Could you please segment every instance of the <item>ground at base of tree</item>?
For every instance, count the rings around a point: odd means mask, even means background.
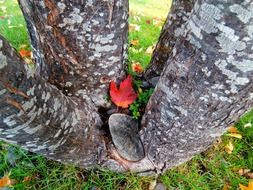
[[[241,119],[236,126],[242,138],[231,137],[227,133],[212,146],[208,151],[196,156],[189,162],[169,171],[165,174],[158,177],[157,183],[161,182],[169,189],[225,189],[239,189],[240,184],[247,186],[252,179],[253,165],[253,126],[253,113],[251,112]],[[66,166],[53,161],[48,160],[36,154],[32,154],[17,147],[1,142],[0,147],[0,178],[6,175],[13,180],[12,186],[16,189],[102,189],[108,190],[113,189],[117,190],[120,189],[148,189],[150,185],[155,179],[152,177],[138,177],[131,173],[125,174],[119,174],[107,171],[87,171],[71,166]],[[151,18],[146,18],[138,15],[131,18],[134,29],[129,38],[130,43],[134,40],[139,40],[139,44],[130,48],[130,60],[139,62],[143,65],[147,64],[150,58],[147,49],[155,43],[155,39],[146,40],[148,36],[152,36],[154,31],[158,31],[160,26],[156,27],[153,23],[159,21],[152,21]],[[27,43],[22,34],[19,41],[15,43],[16,35],[12,35],[8,33],[10,39],[17,48],[22,48],[22,45]],[[0,19],[0,22],[7,22],[4,29],[10,30],[12,27],[8,28],[8,21]],[[145,35],[145,39],[139,39],[144,33]],[[153,31],[147,30],[150,25]],[[232,146],[227,147],[231,142]],[[141,31],[138,30],[139,26]]]

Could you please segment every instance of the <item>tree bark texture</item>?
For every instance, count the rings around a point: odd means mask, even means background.
[[[150,65],[148,69],[147,69],[145,73],[145,77],[147,80],[151,79],[155,77],[159,77],[163,69],[165,64],[168,59],[171,52],[176,43],[177,39],[183,34],[185,25],[191,13],[193,7],[196,0],[174,0],[171,8],[161,32],[158,42],[154,51]]]
[[[89,102],[75,98],[70,98],[66,96],[54,86],[48,83],[40,77],[36,76],[25,67],[26,65],[13,49],[9,46],[2,37],[0,40],[0,124],[0,138],[8,142],[21,145],[22,147],[31,151],[36,152],[63,162],[73,162],[85,166],[92,164],[97,162],[97,155],[100,147],[102,146],[98,132],[97,126],[101,125],[100,116],[97,114],[95,106]]]
[[[159,81],[146,109],[142,123],[143,127],[141,134],[148,158],[151,160],[158,170],[163,171],[188,160],[195,154],[204,150],[211,144],[213,140],[221,135],[229,125],[233,124],[239,117],[252,107],[253,103],[252,95],[253,83],[253,13],[252,15],[253,6],[252,2],[244,1],[201,0],[196,2],[193,10],[186,24],[184,33],[177,41],[172,51],[173,55],[167,59],[166,64]]]
[[[110,135],[105,127],[106,123],[98,112],[100,108],[110,109],[110,104],[105,101],[110,80],[120,79],[123,72],[124,62],[126,53],[128,4],[127,0],[72,0],[68,1],[62,0],[28,0],[19,0],[30,34],[36,66],[36,73],[32,72],[4,39],[0,37],[0,139],[20,145],[24,148],[62,162],[75,163],[82,167],[102,167],[121,172],[129,170],[143,174],[157,174],[190,159],[195,154],[204,150],[211,144],[213,140],[224,132],[225,128],[234,122],[252,106],[253,42],[253,4],[247,0],[241,1],[210,0],[188,1],[176,1],[172,14],[167,18],[174,18],[171,23],[167,20],[161,36],[147,77],[161,75],[158,83],[146,109],[139,132],[145,151],[145,156],[142,160],[134,162],[127,161],[120,156],[112,143]]]
[[[128,1],[124,0],[110,0],[106,1],[100,0],[91,0],[87,1],[81,0],[68,0],[64,1],[56,0],[19,0],[20,4],[26,20],[32,44],[35,62],[37,63],[37,75],[40,75],[49,80],[50,83],[56,86],[69,96],[74,96],[86,98],[91,98],[96,105],[106,107],[108,103],[105,100],[110,80],[116,80],[121,76],[126,55],[128,26],[127,22],[128,16]]]

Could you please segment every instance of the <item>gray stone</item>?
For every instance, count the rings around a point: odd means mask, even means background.
[[[167,190],[167,189],[165,185],[161,183],[157,183],[156,188],[155,186],[154,190]]]
[[[118,113],[110,116],[109,121],[109,127],[112,138],[112,140],[119,154],[125,159],[131,161],[138,161],[145,157],[144,149],[142,143],[138,134],[138,122],[131,117],[127,115],[123,114],[118,114]]]

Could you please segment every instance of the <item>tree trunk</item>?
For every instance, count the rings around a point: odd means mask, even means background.
[[[158,83],[146,109],[139,132],[145,151],[145,156],[141,161],[131,162],[123,159],[114,147],[108,129],[107,122],[98,111],[111,109],[111,105],[105,100],[108,90],[109,82],[122,77],[126,52],[128,5],[127,0],[92,0],[88,1],[78,0],[65,1],[55,0],[31,0],[27,1],[19,0],[30,34],[36,66],[36,73],[31,72],[18,55],[2,37],[0,40],[0,139],[20,145],[24,148],[62,162],[68,162],[77,164],[82,167],[103,167],[120,172],[129,170],[146,174],[152,174],[159,173],[190,159],[193,155],[206,149],[214,139],[222,134],[227,126],[235,121],[252,106],[253,42],[253,16],[251,12],[253,5],[247,1],[202,0],[196,1],[176,1],[172,14],[177,16],[168,16],[166,23],[164,27],[150,67],[146,74],[147,79],[161,75]],[[171,24],[168,18],[173,18]]]
[[[253,4],[246,1],[229,1],[213,0],[205,1],[197,1],[187,22],[183,33],[176,42],[172,52],[173,55],[168,58],[154,93],[149,101],[143,118],[141,135],[145,148],[148,157],[161,172],[188,160],[195,154],[203,151],[218,137],[224,133],[225,129],[239,119],[239,117],[251,108],[253,104],[252,94],[253,84],[253,16],[252,12],[253,8]],[[169,43],[165,40],[164,44]]]
[[[153,53],[152,59],[149,67],[146,71],[145,74],[145,78],[148,80],[153,79],[151,78],[159,77],[163,69],[165,64],[168,59],[171,52],[176,43],[177,39],[183,34],[184,30],[185,24],[189,17],[192,10],[194,4],[196,0],[174,0],[170,11],[168,15],[165,23],[163,27],[157,44],[155,49]]]
[[[34,52],[34,59],[37,65],[37,70],[36,74],[42,76],[68,96],[73,96],[91,99],[97,106],[108,107],[108,104],[105,100],[110,80],[118,79],[122,75],[123,65],[126,57],[128,23],[127,25],[128,13],[128,0],[110,0],[106,1],[100,0],[95,1],[73,0],[60,1],[52,0],[29,0],[31,1],[20,0],[20,5],[26,20]]]

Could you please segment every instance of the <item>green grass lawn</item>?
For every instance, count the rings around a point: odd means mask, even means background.
[[[250,112],[241,118],[235,126],[242,135],[242,139],[231,137],[226,134],[221,138],[207,151],[196,156],[190,161],[177,167],[158,177],[157,182],[162,183],[170,190],[185,190],[234,189],[239,189],[239,184],[247,185],[252,179],[250,174],[253,173],[253,127],[249,126],[253,123],[253,112]],[[15,146],[0,142],[0,178],[8,174],[14,181],[12,186],[7,189],[38,189],[67,190],[71,189],[76,190],[82,189],[87,190],[121,190],[125,189],[134,190],[147,190],[150,182],[154,181],[154,177],[138,177],[131,173],[123,174],[119,174],[108,171],[88,171],[69,165],[63,165],[54,161],[48,160],[41,156],[27,152]],[[131,66],[132,63],[138,62],[144,67],[148,66],[151,56],[147,51],[148,48],[154,46],[158,39],[160,30],[169,8],[170,2],[163,0],[159,1],[151,0],[130,0],[130,6],[131,10],[130,15],[130,25],[129,44],[133,43],[129,47],[129,71],[133,73]],[[27,35],[23,18],[15,0],[0,0],[0,33],[8,39],[15,48],[19,49],[25,45],[29,46]],[[230,141],[234,147],[231,155],[225,151],[225,147]],[[248,173],[242,171],[242,169],[248,169]]]

